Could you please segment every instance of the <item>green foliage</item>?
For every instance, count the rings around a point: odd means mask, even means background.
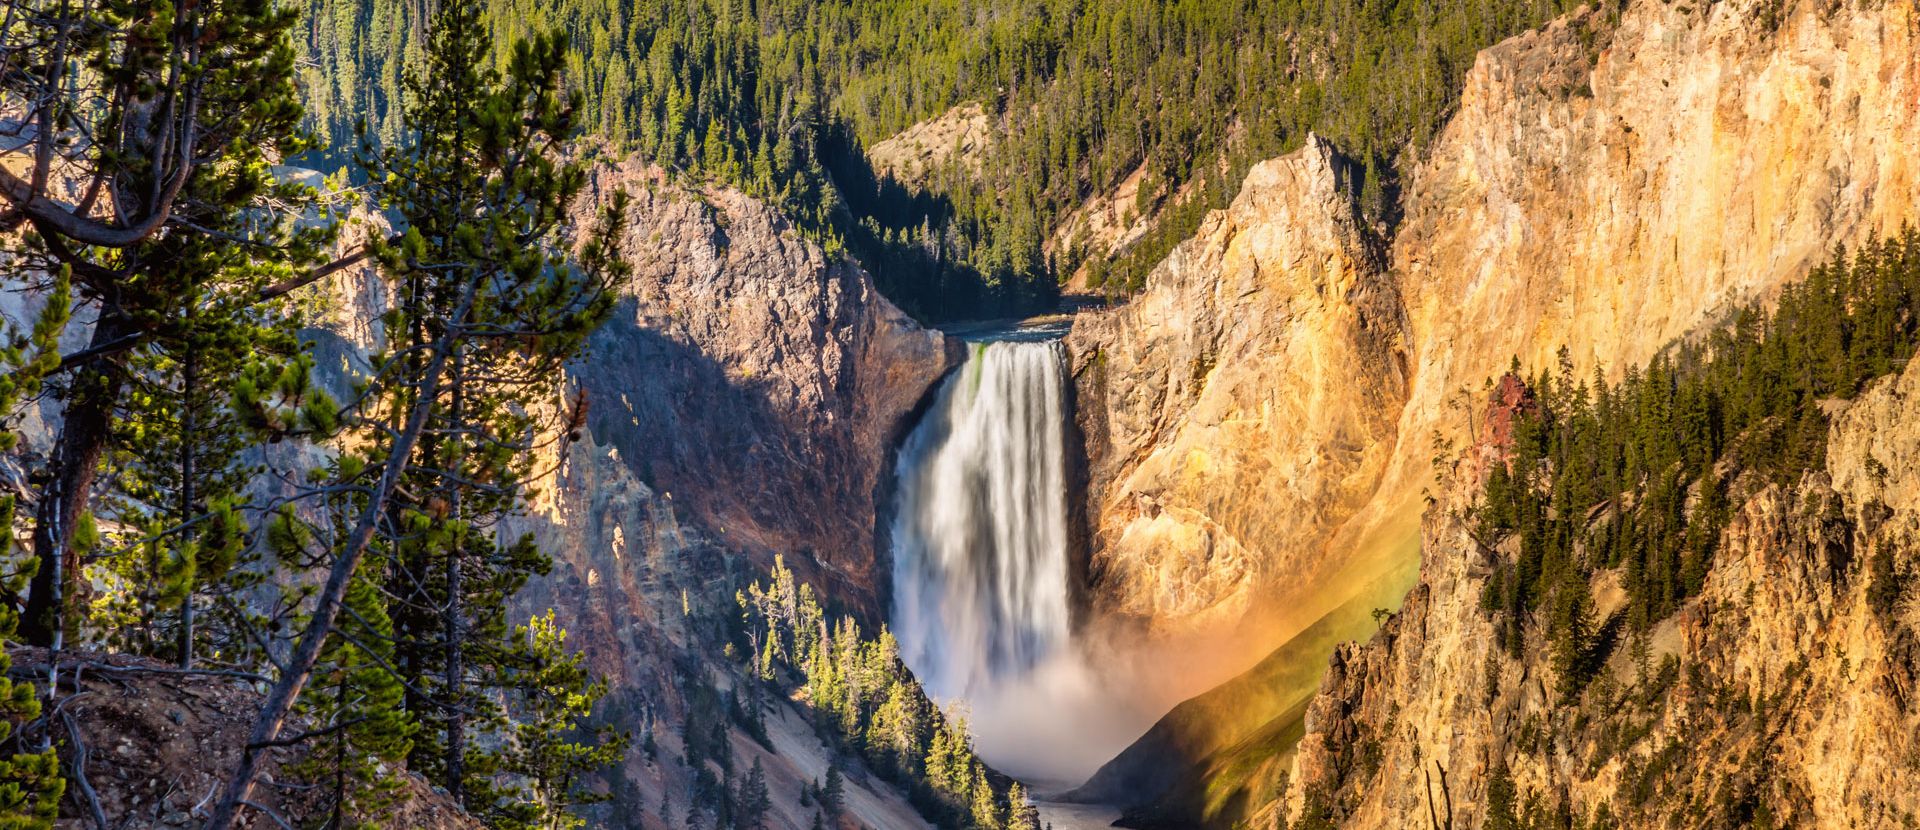
[[[65,409],[32,557],[6,555],[0,633],[11,637],[22,581],[32,577],[25,639],[48,643],[81,629],[71,607],[97,585],[92,634],[118,650],[260,670],[289,627],[307,630],[263,704],[260,734],[311,749],[301,765],[332,806],[331,827],[379,820],[403,764],[430,775],[487,820],[510,826],[572,826],[580,773],[615,760],[620,744],[581,726],[600,694],[551,618],[510,626],[506,600],[548,562],[530,542],[497,531],[519,509],[555,422],[571,415],[550,405],[556,379],[612,307],[608,287],[624,273],[611,244],[624,200],[613,198],[598,232],[572,230],[585,179],[569,148],[581,99],[562,92],[563,38],[543,35],[495,54],[473,4],[435,6],[431,38],[414,39],[426,7],[412,6],[365,38],[341,14],[313,24],[339,25],[348,64],[383,35],[395,94],[373,107],[382,148],[357,157],[376,202],[405,235],[369,244],[397,300],[382,335],[393,353],[376,357],[345,408],[317,387],[314,357],[288,334],[303,325],[286,297],[333,269],[314,269],[337,238],[322,198],[276,166],[309,150],[295,81],[294,8],[268,2],[27,3],[13,7],[29,24],[6,29],[8,100],[26,90],[50,155],[86,195],[63,224],[38,201],[10,195],[6,258],[16,274],[59,275],[32,336],[11,338],[0,355],[17,370],[0,381],[0,410],[12,411],[61,360],[53,346],[76,300],[97,306],[93,345],[60,393]],[[0,684],[5,729],[0,825],[41,824],[60,783],[51,752],[22,753],[14,723],[34,717],[32,689]],[[308,478],[264,474],[262,440],[335,437],[331,466],[309,471],[311,453],[292,461]],[[215,812],[219,825],[256,780],[250,748]],[[263,546],[249,539],[248,512],[265,517]],[[102,466],[113,491],[99,496],[87,489]],[[298,700],[301,734],[279,727]],[[331,574],[319,601],[316,570]]]
[[[506,533],[502,524],[522,511],[540,458],[560,456],[581,400],[553,407],[557,379],[611,309],[611,286],[626,273],[614,250],[626,195],[610,196],[598,224],[573,229],[586,178],[570,152],[580,97],[562,91],[566,51],[560,37],[544,34],[515,44],[498,70],[476,4],[442,4],[431,11],[431,34],[402,78],[405,93],[398,137],[376,149],[372,135],[358,157],[373,196],[400,233],[369,245],[394,300],[381,322],[388,353],[373,355],[343,420],[330,400],[311,390],[312,359],[249,365],[235,380],[235,407],[252,427],[315,433],[343,429],[342,454],[274,515],[265,532],[269,547],[295,573],[340,567],[349,545],[365,544],[339,614],[326,639],[314,678],[324,693],[303,703],[318,721],[341,724],[318,763],[341,816],[361,821],[376,815],[388,793],[369,771],[393,764],[429,778],[481,821],[510,829],[579,827],[573,807],[598,799],[581,778],[620,759],[625,739],[588,723],[605,690],[565,648],[565,634],[550,613],[519,626],[509,620],[509,599],[551,563],[530,537]]]
[[[5,342],[0,344],[0,364],[11,369],[0,376],[0,412],[12,412],[20,402],[39,393],[46,377],[57,369],[61,360],[59,340],[71,318],[73,287],[70,266],[60,266],[45,295],[43,308],[28,332],[8,332]],[[18,443],[19,435],[10,429],[0,429],[0,450],[12,450]]]
[[[489,0],[495,67],[505,67],[513,40],[559,27],[574,46],[567,73],[584,100],[583,124],[619,148],[702,177],[731,183],[773,202],[832,249],[843,244],[874,272],[889,296],[921,317],[938,319],[1035,307],[1053,300],[1059,279],[1087,260],[1095,287],[1126,294],[1212,209],[1226,205],[1251,163],[1298,147],[1315,130],[1360,160],[1364,178],[1356,184],[1371,215],[1392,221],[1399,165],[1431,139],[1453,106],[1476,51],[1567,10],[1566,0],[1470,5],[1384,0],[1204,0],[1176,3],[1093,0],[958,0],[865,2],[793,0],[618,3],[601,0]],[[315,113],[338,143],[349,112],[389,113],[401,96],[393,67],[415,28],[405,7],[387,0],[312,0],[306,49],[317,61],[307,78],[321,100]],[[923,187],[909,188],[875,177],[859,150],[965,101],[982,103],[996,127],[992,145],[932,171]],[[1047,237],[1069,212],[1137,171],[1146,173],[1136,207],[1158,217],[1146,235],[1108,260],[1103,252],[1048,250]]]
[[[1010,785],[1008,793],[1008,811],[1007,830],[1040,830],[1041,826],[1037,808],[1029,802],[1025,788],[1017,781]]]
[[[43,59],[65,108],[55,121],[61,140],[76,147],[60,154],[76,191],[113,194],[114,212],[128,226],[144,216],[164,217],[149,232],[96,245],[80,245],[52,223],[37,222],[7,245],[20,274],[68,269],[82,301],[97,306],[94,346],[113,346],[76,366],[73,381],[56,390],[65,406],[50,489],[37,517],[36,556],[62,555],[62,567],[40,568],[25,617],[25,640],[50,645],[55,628],[81,634],[79,604],[95,577],[106,586],[96,627],[112,642],[149,654],[173,656],[195,603],[206,604],[222,569],[193,567],[200,517],[230,489],[231,457],[243,443],[219,416],[238,357],[286,351],[288,325],[279,304],[261,299],[261,290],[311,267],[334,238],[331,222],[306,220],[317,199],[311,187],[281,178],[274,166],[309,147],[294,79],[293,12],[267,2],[204,2],[181,7],[157,0],[103,4],[28,3],[13,10],[42,22],[27,28],[61,32],[19,52],[22,67]],[[95,507],[90,488],[102,461],[130,474],[101,478],[117,488],[96,508],[115,527],[112,562],[85,570],[67,542],[74,513]],[[8,76],[9,101],[22,78],[42,76],[39,69]],[[216,49],[199,41],[208,32],[219,32]],[[36,50],[64,52],[58,61]]]
[[[756,757],[746,778],[741,781],[736,799],[736,808],[733,825],[736,830],[761,830],[765,827],[767,814],[771,807],[764,769],[760,759]]]
[[[599,128],[617,145],[635,144],[658,158],[683,160],[721,135],[722,163],[751,169],[761,131],[740,124],[770,113],[821,112],[838,121],[859,145],[869,145],[964,101],[982,101],[1004,129],[993,147],[935,174],[929,188],[941,203],[926,233],[911,201],[891,193],[868,202],[871,184],[838,168],[832,174],[880,248],[859,251],[865,257],[926,245],[971,264],[992,285],[1017,285],[1057,270],[1041,251],[1041,240],[1065,213],[1139,169],[1147,173],[1143,208],[1198,180],[1205,186],[1170,212],[1143,250],[1098,273],[1121,290],[1130,289],[1175,240],[1189,236],[1206,209],[1223,205],[1250,163],[1292,149],[1315,129],[1363,160],[1367,201],[1377,216],[1390,210],[1393,162],[1429,140],[1449,111],[1475,52],[1514,32],[1543,23],[1569,6],[1552,0],[1483,6],[1357,0],[1303,4],[1290,0],[1212,0],[1178,3],[1065,0],[890,2],[884,3],[708,0],[694,6],[672,3],[621,6],[588,0],[552,5],[501,0],[493,17],[500,31],[562,22],[580,49],[590,108],[599,114]],[[791,167],[776,143],[773,175]],[[1232,159],[1218,179],[1205,171],[1221,159]]]
[[[91,624],[110,648],[190,664],[199,659],[248,668],[260,662],[258,631],[267,621],[247,608],[251,594],[271,583],[271,565],[260,559],[241,511],[247,489],[263,470],[248,460],[262,439],[327,434],[333,429],[338,405],[312,381],[313,360],[288,333],[298,325],[285,301],[251,302],[240,298],[285,273],[257,256],[222,250],[228,261],[216,264],[201,256],[182,266],[196,270],[181,281],[184,289],[176,329],[151,340],[129,358],[111,443],[112,491],[103,501],[121,529],[110,542],[114,553],[90,570],[95,582],[107,586],[93,601]],[[225,311],[209,314],[207,293],[222,295],[211,306]]]
[[[844,778],[841,773],[838,764],[830,764],[825,781],[820,790],[819,802],[823,810],[830,814],[837,816],[845,811],[844,796]]]
[[[1004,828],[1010,805],[1024,804],[1024,796],[1012,801],[1011,781],[992,773],[974,753],[964,719],[949,720],[927,696],[899,658],[896,640],[883,628],[877,637],[866,636],[850,616],[832,624],[809,586],[799,581],[778,557],[767,584],[756,582],[735,595],[741,612],[738,629],[745,642],[736,654],[755,655],[744,668],[769,683],[797,686],[822,736],[860,755],[872,769],[904,788],[927,820],[943,827]],[[843,810],[844,784],[838,765],[830,767],[817,799],[829,819]],[[687,736],[690,756],[696,738],[691,717]]]
[[[585,826],[573,808],[605,800],[605,796],[583,788],[583,776],[618,763],[624,756],[628,739],[608,726],[584,727],[598,701],[606,695],[607,686],[590,675],[580,655],[567,652],[565,631],[558,626],[551,610],[517,630],[516,636],[525,643],[529,664],[514,677],[511,686],[517,696],[513,714],[512,738],[502,768],[511,771],[518,784],[505,790],[510,803],[479,811],[483,816],[498,813],[490,823],[495,827],[558,830]],[[762,776],[759,798],[765,802],[765,782]]]
[[[1920,337],[1920,235],[1910,230],[1897,238],[1872,242],[1852,257],[1839,253],[1783,293],[1771,314],[1756,304],[1740,309],[1721,327],[1670,348],[1644,369],[1630,368],[1621,384],[1577,379],[1564,355],[1558,374],[1537,373],[1529,384],[1537,405],[1518,413],[1506,462],[1491,469],[1475,514],[1482,540],[1517,537],[1518,555],[1491,575],[1482,607],[1501,614],[1508,651],[1518,653],[1524,621],[1539,611],[1564,694],[1576,694],[1599,668],[1622,623],[1641,633],[1700,590],[1731,512],[1734,487],[1789,486],[1824,462],[1828,419],[1821,402],[1853,396],[1868,382],[1905,364]],[[1588,586],[1595,569],[1620,568],[1629,601],[1622,618],[1596,622]]]
[[[1517,789],[1505,764],[1498,764],[1488,775],[1486,816],[1482,825],[1485,830],[1523,830],[1523,825],[1517,810]]]
[[[1867,591],[1868,604],[1878,619],[1890,624],[1908,590],[1910,575],[1897,569],[1894,560],[1892,546],[1888,545],[1875,552],[1869,561],[1869,583]]]
[[[368,567],[354,575],[343,603],[347,613],[335,637],[325,646],[309,692],[303,696],[300,708],[310,722],[328,725],[329,731],[319,736],[306,756],[290,772],[322,789],[321,803],[332,827],[375,826],[403,795],[403,784],[385,769],[403,765],[419,727],[404,705],[405,682],[393,672],[392,622],[388,612],[389,602],[368,574],[379,572],[379,562],[367,562]],[[342,527],[364,499],[354,496],[336,499],[334,514]],[[292,559],[297,550],[275,551]]]
[[[614,744],[572,730],[604,692],[561,648],[565,637],[549,616],[517,629],[507,620],[508,600],[533,576],[546,573],[551,562],[529,539],[499,533],[499,522],[521,509],[545,442],[565,435],[549,402],[556,378],[611,309],[610,285],[624,273],[610,246],[624,200],[616,198],[601,224],[576,240],[566,233],[585,180],[579,164],[563,160],[579,99],[560,90],[566,52],[559,37],[546,34],[516,43],[499,71],[488,57],[489,40],[475,4],[446,4],[435,9],[423,58],[407,71],[402,141],[362,156],[381,203],[405,230],[396,241],[377,245],[376,256],[397,300],[384,322],[394,354],[380,357],[370,385],[384,401],[377,411],[425,413],[419,439],[404,462],[387,529],[375,542],[385,572],[377,576],[392,618],[393,665],[408,686],[402,703],[417,726],[406,762],[483,818],[508,827],[567,825],[579,773],[611,761]],[[378,448],[394,433],[372,423]],[[509,706],[524,710],[516,723]]]
[[[37,719],[42,709],[33,684],[13,681],[6,673],[12,664],[11,655],[0,649],[0,829],[27,830],[52,827],[65,784],[54,749],[23,747],[19,725]],[[72,299],[71,282],[64,268],[47,293],[44,306],[28,332],[9,332],[0,347],[0,363],[9,370],[0,375],[0,412],[9,412],[23,399],[38,392],[44,379],[59,365],[59,339],[69,319]],[[0,539],[0,594],[12,599],[21,595],[38,563],[15,550],[11,530],[14,526],[16,499],[10,495],[0,498],[0,528],[9,529],[6,537]],[[14,601],[0,603],[0,640],[13,641],[19,620]],[[10,429],[0,429],[0,445],[12,447],[19,436]]]
[[[309,115],[321,141],[310,161],[328,166],[345,165],[355,173],[350,152],[362,132],[387,145],[399,142],[406,128],[403,86],[403,67],[417,64],[424,56],[422,5],[398,0],[307,0],[296,35],[302,54],[300,81]]]
[[[1320,787],[1309,787],[1303,795],[1301,813],[1289,830],[1334,830],[1341,824],[1336,813],[1336,800]],[[1490,786],[1490,798],[1493,791]]]

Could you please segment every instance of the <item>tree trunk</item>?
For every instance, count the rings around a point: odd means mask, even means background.
[[[196,460],[193,443],[197,429],[198,379],[198,347],[189,331],[184,355],[181,393],[182,399],[179,460],[181,471],[181,483],[179,495],[180,521],[184,523],[196,517],[195,492]],[[183,668],[192,668],[194,647],[194,585],[198,577],[197,567],[194,576],[190,577],[182,603],[178,636],[178,665]],[[196,534],[190,527],[182,532],[180,547],[184,552]]]
[[[448,703],[446,730],[446,787],[451,798],[464,807],[464,754],[466,742],[464,717],[463,688],[464,673],[462,599],[463,584],[462,561],[467,539],[462,534],[447,552],[447,599],[444,622],[446,641],[446,692]],[[464,389],[461,354],[456,343],[448,383],[451,394],[449,425],[455,444],[452,463],[456,476],[460,474],[464,449]],[[465,520],[463,513],[463,484],[455,482],[450,486],[451,498],[450,518],[456,522]]]
[[[56,635],[72,625],[65,612],[81,579],[79,556],[72,544],[76,523],[88,505],[101,458],[109,441],[112,414],[122,388],[124,352],[102,357],[77,367],[72,391],[63,414],[60,432],[53,454],[52,478],[37,504],[32,551],[39,566],[33,578],[20,629],[21,638],[29,645],[54,648]],[[96,324],[89,347],[111,343],[134,331],[127,321],[118,315],[104,315]]]

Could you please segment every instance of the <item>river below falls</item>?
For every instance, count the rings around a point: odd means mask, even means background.
[[[1067,804],[1059,802],[1037,801],[1043,827],[1050,827],[1054,830],[1106,830],[1122,815],[1119,809],[1104,805]]]

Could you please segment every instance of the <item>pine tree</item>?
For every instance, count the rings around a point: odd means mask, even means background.
[[[916,702],[906,679],[891,675],[883,701],[873,712],[868,732],[867,744],[870,750],[885,755],[897,769],[908,772],[913,771],[913,763],[919,760],[915,755],[919,736],[920,726]]]
[[[517,637],[526,641],[529,666],[508,680],[520,700],[511,713],[514,724],[511,743],[498,771],[526,781],[526,786],[497,795],[493,803],[475,811],[498,827],[558,830],[582,826],[585,822],[572,813],[575,806],[603,801],[605,796],[580,788],[582,777],[621,760],[628,740],[607,726],[583,727],[596,702],[606,694],[606,684],[593,680],[579,655],[567,652],[565,631],[558,627],[551,609],[517,631]]]
[[[951,796],[957,793],[947,784],[951,779],[949,738],[946,729],[934,729],[924,761],[925,777],[935,790]]]
[[[1009,810],[1008,815],[1007,830],[1040,830],[1038,810],[1028,802],[1026,790],[1018,781],[1011,783],[1008,793]]]
[[[563,438],[580,401],[552,413],[553,380],[611,308],[609,286],[624,272],[609,241],[619,227],[624,198],[616,196],[599,228],[579,245],[567,237],[569,214],[585,183],[581,167],[562,161],[580,95],[560,93],[565,51],[557,34],[517,44],[505,72],[497,76],[487,67],[485,35],[474,4],[438,5],[420,72],[411,77],[405,142],[366,155],[370,178],[403,233],[373,246],[382,271],[393,284],[396,306],[383,321],[391,353],[374,356],[358,422],[362,463],[350,479],[320,482],[321,489],[364,487],[365,504],[343,534],[312,535],[328,574],[279,680],[270,688],[249,740],[250,748],[275,742],[334,628],[353,576],[373,549],[394,619],[395,669],[408,690],[403,704],[419,727],[408,762],[475,807],[498,803],[496,786],[522,762],[497,741],[469,742],[471,732],[501,734],[508,724],[496,696],[477,694],[470,684],[479,672],[511,685],[542,680],[538,638],[516,638],[506,619],[506,600],[547,561],[529,539],[498,540],[490,522],[520,507],[539,442]],[[255,784],[259,752],[249,749],[241,757],[208,826],[224,830]]]
[[[134,374],[148,372],[132,352],[182,357],[205,332],[328,272],[331,266],[315,268],[333,230],[326,224],[298,226],[294,221],[313,202],[310,188],[276,180],[271,166],[306,149],[288,35],[296,14],[277,5],[226,0],[185,5],[146,0],[102,6],[25,0],[8,8],[37,22],[0,33],[14,66],[35,68],[0,78],[6,100],[33,102],[25,116],[39,127],[29,144],[9,149],[8,156],[34,160],[26,180],[0,168],[0,192],[7,231],[24,222],[32,232],[8,236],[18,273],[49,273],[66,266],[83,302],[98,306],[90,345],[68,362],[75,379],[61,391],[64,410],[52,457],[49,483],[35,515],[34,556],[47,565],[36,570],[20,633],[31,644],[54,646],[78,629],[90,584],[72,540],[94,503],[100,465],[113,444],[113,426]],[[168,590],[149,598],[182,595],[192,543],[173,540],[153,558],[167,561]],[[116,193],[110,215],[94,209],[95,200],[65,201],[83,193]],[[49,172],[56,157],[72,192],[55,188]],[[205,48],[206,32],[220,32],[217,48]]]
[[[486,60],[489,44],[477,4],[448,4],[433,12],[426,63],[408,78],[410,142],[369,159],[369,168],[388,183],[382,194],[405,217],[406,239],[380,256],[400,299],[386,323],[396,342],[396,411],[424,404],[427,418],[392,509],[401,517],[386,588],[396,600],[397,663],[417,681],[408,703],[425,728],[410,759],[410,767],[435,779],[460,803],[492,803],[492,770],[502,762],[469,740],[472,734],[505,729],[505,715],[489,697],[472,692],[476,678],[500,675],[538,658],[526,653],[505,619],[506,601],[533,575],[545,573],[550,563],[529,538],[499,539],[491,529],[520,505],[539,445],[528,436],[565,434],[534,416],[556,391],[551,381],[609,309],[610,260],[599,259],[588,273],[570,277],[558,236],[584,180],[580,168],[557,162],[558,143],[570,137],[578,95],[563,98],[557,91],[565,54],[558,35],[541,36],[518,47],[504,74],[496,76]],[[431,390],[424,388],[424,350],[437,341],[449,344],[444,365]],[[519,191],[503,199],[498,185],[509,181]]]
[[[820,804],[829,815],[836,818],[845,811],[845,784],[838,763],[830,764],[819,798]]]
[[[179,331],[157,335],[130,356],[126,387],[112,436],[116,466],[109,509],[124,528],[115,546],[124,552],[106,561],[98,575],[119,587],[95,603],[93,623],[115,647],[192,666],[197,655],[211,654],[227,665],[252,666],[258,662],[258,633],[267,623],[247,610],[247,594],[272,576],[252,549],[240,506],[258,469],[243,460],[264,434],[279,439],[297,431],[329,432],[337,405],[311,382],[311,358],[294,354],[299,347],[287,333],[294,325],[283,300],[238,305],[225,314],[201,313],[203,276],[183,278]],[[259,411],[240,412],[234,390],[254,377],[276,358],[277,408],[298,401],[305,414],[288,424],[262,422]],[[211,246],[184,266],[215,275],[258,268],[233,251]],[[211,282],[228,293],[259,290],[259,277],[224,276]],[[208,261],[224,254],[231,262]]]
[[[767,813],[771,806],[765,773],[760,759],[756,757],[745,780],[741,784],[734,825],[737,830],[763,830]]]
[[[1588,665],[1588,648],[1593,635],[1593,602],[1587,576],[1575,567],[1564,567],[1555,598],[1556,605],[1550,636],[1553,640],[1552,661],[1559,683],[1559,690],[1563,697],[1577,695],[1591,677],[1592,667]]]
[[[1001,830],[1005,825],[1002,812],[995,791],[986,777],[985,766],[976,761],[972,765],[969,808],[969,812],[974,826],[982,830]]]
[[[377,820],[406,794],[400,780],[382,770],[402,765],[418,728],[403,706],[404,685],[389,669],[393,655],[391,621],[386,610],[388,603],[374,580],[356,573],[345,598],[346,618],[324,650],[310,691],[300,706],[310,722],[329,725],[307,756],[289,772],[318,786],[332,827],[346,827]],[[285,515],[274,519],[281,526],[269,536],[282,541],[296,538],[301,530]],[[336,516],[346,517],[354,499],[347,499],[334,510]],[[371,562],[368,572],[378,572],[378,562]],[[297,549],[283,551],[297,556]]]

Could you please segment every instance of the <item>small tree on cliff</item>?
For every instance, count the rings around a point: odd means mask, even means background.
[[[418,728],[404,707],[404,684],[387,669],[393,658],[391,619],[387,612],[388,602],[376,583],[366,572],[354,574],[343,602],[345,617],[323,650],[313,676],[313,688],[299,703],[309,722],[332,725],[316,741],[312,752],[290,772],[319,786],[332,828],[380,817],[403,793],[400,780],[381,773],[382,767],[403,764]],[[292,557],[300,554],[304,530],[289,514],[275,517],[269,537],[277,552]],[[337,526],[352,517],[363,500],[354,493],[336,497],[328,508]],[[367,572],[379,572],[378,561],[369,560]],[[349,457],[342,462],[355,465],[359,460]]]
[[[819,800],[821,805],[830,816],[838,817],[844,810],[844,778],[836,762],[829,765],[824,784],[821,789]]]
[[[512,712],[514,723],[500,766],[526,783],[518,793],[495,811],[478,810],[499,827],[558,830],[582,826],[584,822],[572,814],[574,806],[604,801],[606,796],[579,788],[583,776],[621,761],[629,738],[605,725],[582,726],[607,689],[606,684],[593,680],[580,656],[566,651],[566,632],[556,624],[551,610],[518,629],[515,636],[525,642],[530,663],[513,676],[511,687],[517,698]],[[760,778],[760,800],[766,800],[764,773],[756,759],[753,773]]]
[[[985,766],[976,761],[972,766],[970,810],[974,826],[983,830],[1002,830],[1005,826],[1001,809],[995,793],[985,773]]]
[[[764,830],[765,817],[771,805],[764,769],[761,760],[756,757],[746,777],[741,784],[734,825],[737,830]]]
[[[1017,781],[1010,785],[1008,797],[1009,804],[1007,830],[1040,830],[1038,809],[1029,803],[1025,788]]]

